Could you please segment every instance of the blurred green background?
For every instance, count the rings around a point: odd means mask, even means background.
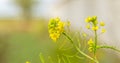
[[[29,61],[32,63],[41,63],[39,55],[42,53],[44,57],[46,63],[50,63],[50,59],[47,57],[51,57],[54,62],[57,63],[57,59],[58,55],[66,54],[71,55],[75,54],[76,52],[74,49],[74,48],[69,49],[64,51],[59,49],[63,43],[64,42],[69,42],[63,37],[61,37],[57,43],[55,43],[49,38],[48,29],[47,25],[50,18],[51,17],[57,16],[55,11],[50,9],[53,6],[57,5],[56,7],[57,7],[56,9],[60,8],[60,6],[67,4],[68,4],[73,1],[71,0],[33,0],[1,0],[0,3],[1,7],[0,5],[0,63],[26,63],[24,62]],[[118,63],[120,62],[119,58],[118,53],[115,52],[110,50],[103,50],[105,49],[98,51],[97,55],[98,55],[100,62],[101,63]],[[81,58],[74,57],[70,58],[71,63],[87,63],[89,60],[83,56],[81,55],[80,54]],[[65,48],[65,49],[71,47],[71,44],[67,43],[66,44],[66,45],[62,47]],[[17,10],[10,11],[11,8],[17,8]],[[8,5],[11,1],[12,2],[11,5],[12,5],[10,9],[9,5]],[[87,49],[85,49],[85,52],[89,54],[91,54],[87,52]],[[77,30],[72,28],[72,29],[70,30],[75,31]],[[53,5],[49,7],[46,7],[50,5]],[[74,22],[72,25],[76,25]],[[82,40],[84,38],[78,38]],[[60,4],[58,5],[56,3],[56,2]],[[65,18],[63,15],[63,19]],[[84,39],[85,40],[87,40],[87,38]],[[8,2],[10,2],[9,3],[5,3]],[[102,41],[103,40],[99,41],[102,42]],[[56,14],[53,13],[55,12]],[[72,36],[75,34],[71,35]],[[5,5],[7,6],[4,6]],[[49,13],[46,13],[47,12]]]

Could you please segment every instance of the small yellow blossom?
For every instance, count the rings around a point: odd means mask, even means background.
[[[56,21],[60,21],[60,17],[56,17],[55,19]]]
[[[60,28],[63,29],[65,25],[63,22],[59,21],[57,24],[57,26],[60,30]]]
[[[64,33],[64,26],[65,26],[64,22],[61,21],[59,17],[55,18],[50,19],[48,26],[49,31],[48,29],[50,37],[53,41],[56,41],[60,36],[63,31]]]
[[[88,29],[90,29],[90,24],[87,24],[86,27]]]
[[[26,63],[31,63],[28,61],[26,61]]]
[[[91,17],[95,20],[97,19],[97,16],[95,16]]]
[[[97,16],[91,16],[93,17],[89,17],[85,19],[85,22],[90,23],[88,22],[93,22],[97,20]]]
[[[88,49],[91,53],[93,51],[93,47],[89,47]]]
[[[94,48],[92,47],[94,47],[94,43],[91,37],[88,42],[89,48],[87,49],[91,52],[92,52]]]
[[[91,22],[92,19],[93,18],[89,17],[85,19],[86,24],[87,23]]]
[[[90,46],[93,46],[94,43],[91,37],[88,42],[89,47]]]
[[[93,31],[97,31],[98,30],[98,26],[93,26],[92,29]]]
[[[51,33],[50,36],[53,41],[54,41],[58,40],[56,39],[59,38],[60,34],[55,33]]]
[[[95,25],[99,24],[98,23],[98,21],[96,20],[92,23]]]
[[[100,26],[105,26],[105,23],[104,22],[100,22]]]
[[[92,16],[92,18],[91,16],[92,20],[96,21],[97,20],[97,16]]]
[[[103,33],[107,32],[105,31],[107,30],[103,28],[101,31]]]

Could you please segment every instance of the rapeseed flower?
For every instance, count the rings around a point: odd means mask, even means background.
[[[65,26],[64,22],[61,21],[59,17],[55,18],[50,19],[48,26],[49,31],[49,35],[52,40],[56,42],[56,41],[64,31],[64,24]]]
[[[92,21],[92,19],[93,18],[89,17],[85,19],[85,22],[88,23]]]
[[[89,29],[93,29],[91,30],[96,31],[102,27],[106,25],[105,24],[102,20],[100,23],[98,23],[97,16],[91,16],[93,17],[89,17],[84,20],[87,22],[86,28]],[[106,31],[103,27],[101,30],[102,33],[106,32]],[[99,24],[101,25],[98,25]]]
[[[88,29],[90,29],[90,24],[87,24],[86,27]]]
[[[93,51],[93,47],[89,47],[88,49],[91,53]]]
[[[98,25],[97,16],[91,16],[93,17],[89,17],[84,20],[87,22],[86,28],[89,29],[90,29],[90,25],[92,25],[92,30],[96,31],[98,28],[97,23]]]
[[[85,23],[86,22],[88,23],[93,22],[97,20],[97,16],[91,16],[93,17],[89,17],[85,19]]]
[[[31,63],[28,61],[26,61],[26,63]]]
[[[106,31],[106,29],[102,28],[101,33],[105,33]]]
[[[93,41],[91,37],[88,42],[88,45],[91,46],[92,46],[94,42]]]
[[[98,30],[98,26],[93,26],[92,29],[93,31],[97,31]]]
[[[101,21],[100,24],[100,26],[105,26],[105,23]]]
[[[89,48],[87,49],[91,52],[92,52],[94,48],[92,47],[94,47],[94,43],[91,37],[88,42]]]

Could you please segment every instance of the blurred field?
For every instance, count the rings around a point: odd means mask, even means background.
[[[31,23],[27,23],[23,21],[9,20],[0,20],[0,40],[1,38],[0,42],[1,40],[0,44],[0,48],[1,52],[0,53],[1,57],[0,55],[1,60],[0,60],[1,62],[0,63],[25,63],[26,61],[30,61],[34,63],[36,63],[40,62],[39,57],[40,50],[43,48],[42,45],[43,47],[45,42],[49,43],[48,42],[49,38],[46,36],[48,35],[47,32],[47,25],[46,27],[47,23],[44,21],[38,21],[40,20],[36,21],[38,20],[34,21],[36,20],[29,22]]]
[[[29,27],[27,28],[26,28],[28,32],[35,32],[39,31],[39,32],[44,30],[41,29],[45,29],[45,28],[47,24],[47,22],[43,20],[44,21],[42,21],[38,19],[37,21],[37,19],[27,23],[26,21],[18,20],[7,20],[3,19],[1,20],[0,21],[0,32],[12,32],[23,31],[21,30],[25,31],[23,30],[25,27]]]

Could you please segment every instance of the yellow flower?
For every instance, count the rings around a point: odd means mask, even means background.
[[[87,23],[91,22],[92,19],[93,18],[89,17],[85,19],[86,24]]]
[[[93,47],[89,47],[88,49],[91,53],[93,51]]]
[[[94,43],[91,37],[88,42],[89,47],[90,46],[93,46]]]
[[[49,29],[49,31],[48,29],[49,33],[53,33],[53,29]]]
[[[91,52],[92,52],[94,48],[92,47],[94,47],[94,43],[91,37],[88,42],[89,48],[87,49]]]
[[[90,24],[87,24],[86,27],[88,29],[90,29]]]
[[[55,20],[56,21],[60,21],[60,17],[56,17]]]
[[[89,17],[85,19],[85,22],[90,23],[88,22],[93,22],[97,20],[97,16],[91,16],[93,17]]]
[[[93,16],[92,19],[96,21],[97,20],[97,16]]]
[[[26,63],[31,63],[28,61],[26,61]]]
[[[100,26],[105,26],[105,23],[104,22],[100,22]]]
[[[93,26],[92,29],[93,31],[97,31],[98,30],[98,26]]]
[[[60,18],[56,17],[58,18],[54,18],[50,19],[48,26],[49,31],[48,29],[50,37],[53,41],[56,41],[64,31],[64,26],[65,26],[64,22],[61,21]]]
[[[56,42],[57,39],[59,38],[60,34],[55,33],[51,33],[50,36],[52,40]]]
[[[98,23],[98,21],[96,20],[92,23],[95,25],[99,24]]]
[[[60,21],[57,23],[58,27],[63,28],[65,24],[62,22]]]
[[[101,31],[103,33],[107,32],[105,31],[107,30],[103,28]]]

